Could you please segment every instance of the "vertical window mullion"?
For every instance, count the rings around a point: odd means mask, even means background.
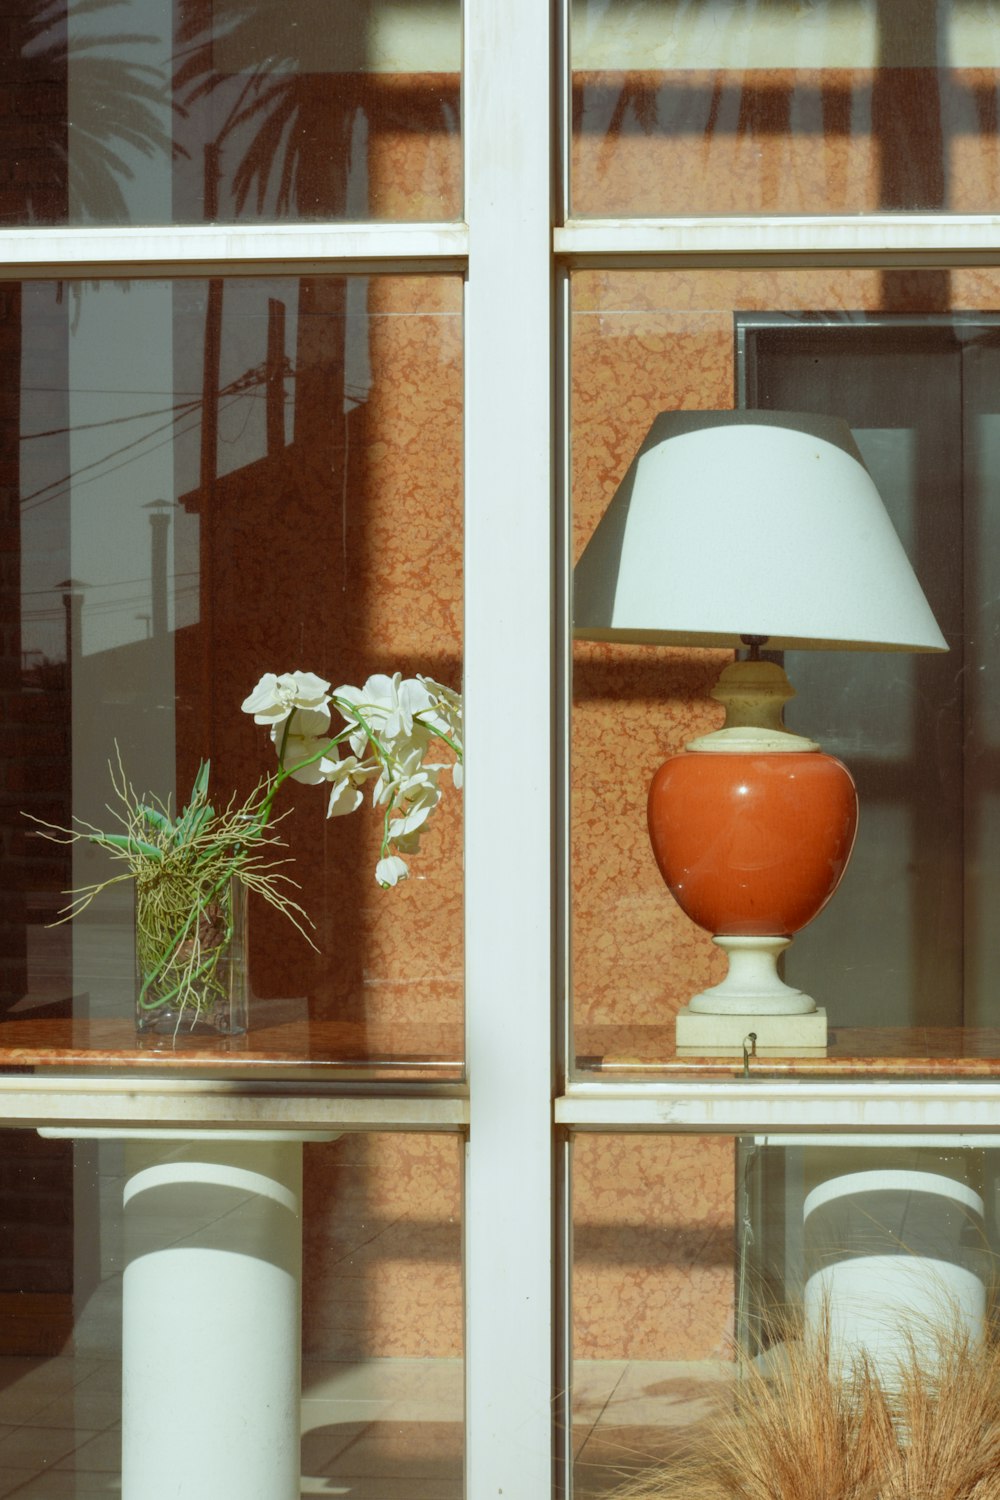
[[[466,1209],[467,1385],[467,1495],[533,1500],[550,1493],[552,1478],[553,1197],[552,860],[552,654],[553,582],[552,477],[551,79],[549,7],[532,0],[469,1],[466,8],[464,78],[467,211],[470,245],[466,316],[466,843],[467,1052],[471,1095]]]

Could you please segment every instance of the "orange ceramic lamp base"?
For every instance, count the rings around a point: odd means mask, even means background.
[[[689,1010],[724,1015],[797,1015],[815,1011],[815,1001],[781,981],[775,963],[793,934],[810,922],[832,896],[848,863],[857,827],[857,796],[851,775],[841,763],[815,749],[730,752],[713,747],[687,751],[667,761],[654,776],[648,799],[649,836],[661,874],[684,912],[712,935],[730,957],[730,971],[723,983],[692,998]]]

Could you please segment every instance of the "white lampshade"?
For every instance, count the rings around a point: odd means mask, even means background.
[[[940,651],[948,649],[846,423],[837,418],[773,411],[662,412],[654,423],[576,567],[574,578],[574,633],[578,638],[737,648],[744,636],[766,637],[769,649],[805,648]]]

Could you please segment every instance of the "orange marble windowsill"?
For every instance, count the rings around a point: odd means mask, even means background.
[[[460,1083],[465,1076],[461,1027],[454,1023],[313,1021],[300,1016],[284,1021],[270,1019],[242,1037],[216,1040],[155,1038],[137,1039],[127,1019],[13,1018],[0,1021],[0,1072],[91,1069],[278,1077],[306,1073],[318,1080],[357,1079],[375,1082]],[[920,1028],[835,1028],[825,1053],[802,1056],[762,1056],[749,1059],[750,1074],[760,1077],[1000,1078],[1000,1029]],[[576,1034],[576,1077],[611,1080],[742,1076],[743,1057],[677,1057],[671,1022],[660,1026],[580,1026]],[[511,1067],[516,1072],[516,1046],[512,1046]]]
[[[910,1028],[832,1028],[826,1051],[809,1055],[751,1057],[746,1065],[751,1076],[763,1077],[1000,1078],[1000,1028],[944,1028],[918,1027]],[[676,1056],[672,1024],[660,1026],[596,1026],[577,1030],[577,1075],[582,1079],[672,1078],[706,1076],[715,1077],[744,1076],[742,1055],[718,1057]]]
[[[461,1030],[457,1025],[418,1023],[373,1024],[299,1019],[253,1027],[246,1036],[215,1039],[137,1037],[129,1020],[48,1018],[0,1020],[0,1073],[88,1069],[217,1074],[270,1077],[306,1072],[320,1080],[361,1078],[367,1081],[459,1083],[464,1075]]]

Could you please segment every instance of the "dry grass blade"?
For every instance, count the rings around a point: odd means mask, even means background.
[[[654,1468],[616,1489],[616,1500],[1000,1500],[1000,1349],[973,1344],[964,1328],[948,1326],[933,1331],[931,1359],[927,1358],[927,1339],[914,1346],[888,1383],[863,1353],[857,1358],[848,1381],[831,1374],[829,1331],[809,1341],[791,1340],[767,1368],[752,1366],[735,1382],[731,1405],[699,1430],[697,1445],[682,1460]]]
[[[900,1368],[898,1402],[900,1440],[892,1467],[887,1466],[883,1481],[883,1500],[1000,1500],[1000,1347],[976,1347],[964,1331],[935,1332],[933,1359],[921,1360],[911,1342],[910,1353]]]

